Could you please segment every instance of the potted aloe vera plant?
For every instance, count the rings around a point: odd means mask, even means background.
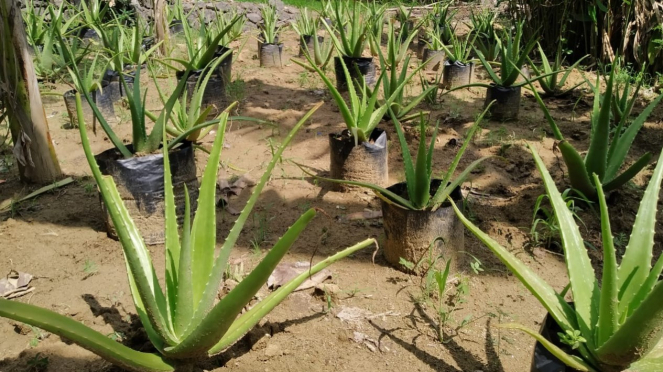
[[[438,28],[430,28],[427,33],[427,40],[425,42],[425,46],[423,46],[421,56],[422,60],[425,65],[425,71],[443,71],[446,54],[444,47],[443,36],[442,31]]]
[[[258,265],[232,290],[218,301],[218,290],[223,281],[231,251],[284,149],[304,123],[321,104],[319,104],[298,122],[273,157],[226,239],[222,239],[220,251],[216,253],[217,244],[215,206],[216,178],[228,118],[226,113],[222,118],[207,165],[203,174],[198,207],[192,220],[186,212],[181,224],[181,235],[175,208],[174,182],[170,171],[172,158],[164,146],[162,160],[164,172],[162,177],[165,194],[165,280],[157,280],[157,273],[152,262],[151,253],[146,246],[132,217],[119,195],[119,188],[111,178],[103,176],[91,152],[84,125],[81,125],[81,137],[85,154],[103,199],[118,230],[127,268],[131,292],[139,319],[146,332],[152,351],[138,351],[117,342],[106,335],[65,315],[32,305],[0,298],[0,316],[26,323],[61,336],[75,343],[124,369],[135,371],[192,371],[196,362],[220,353],[235,343],[308,278],[335,262],[375,243],[375,239],[367,239],[316,264],[244,311],[301,233],[317,214],[314,209],[307,210],[283,235]],[[191,210],[189,194],[185,192],[185,210]]]
[[[339,35],[337,37],[333,28],[325,22],[323,25],[327,30],[340,56],[334,57],[334,67],[336,74],[337,87],[338,91],[343,92],[347,91],[349,82],[344,73],[343,66],[346,65],[350,73],[350,79],[363,79],[368,86],[375,84],[376,71],[374,62],[372,57],[363,57],[363,53],[368,41],[368,20],[361,10],[362,6],[355,1],[335,1],[333,4],[334,19],[336,22],[334,26]]]
[[[343,72],[348,82],[347,87],[349,94],[349,105],[339,91],[321,69],[306,55],[310,68],[317,72],[329,90],[339,108],[347,129],[339,133],[330,133],[329,137],[330,149],[330,173],[332,178],[370,182],[385,186],[388,179],[388,156],[386,131],[376,128],[398,95],[404,88],[405,82],[394,88],[390,96],[385,97],[383,103],[378,105],[379,86],[387,71],[382,71],[374,90],[370,90],[363,79],[354,80],[350,78],[349,66],[345,65],[344,60],[340,61]],[[350,191],[353,187],[347,187],[336,183],[338,191]]]
[[[387,50],[387,56],[379,49],[379,58],[382,71],[386,71],[386,76],[382,80],[383,96],[393,98],[389,106],[388,113],[384,114],[386,119],[392,115],[401,121],[406,121],[417,117],[420,114],[410,114],[420,102],[426,98],[436,87],[430,86],[426,88],[422,87],[422,92],[413,97],[405,97],[404,90],[398,88],[410,84],[415,75],[421,71],[424,65],[421,65],[409,74],[408,73],[411,56],[407,54],[399,70],[398,65],[397,56],[393,50]],[[395,35],[393,28],[390,28],[391,36]],[[386,104],[381,100],[377,100],[380,105]]]
[[[476,34],[475,45],[476,49],[481,52],[484,57],[487,61],[494,61],[498,60],[500,51],[500,42],[498,36],[498,32],[495,28],[495,24],[498,14],[495,10],[489,9],[484,9],[484,10],[477,12],[472,11],[470,15],[471,27],[471,32]]]
[[[486,158],[479,159],[470,164],[457,178],[452,178],[463,154],[483,118],[485,110],[467,133],[466,139],[441,180],[433,177],[433,155],[438,129],[439,121],[435,126],[429,145],[426,140],[427,122],[422,114],[420,118],[419,127],[420,138],[416,158],[413,162],[401,124],[392,114],[392,118],[400,144],[405,168],[405,182],[398,183],[387,188],[367,182],[341,180],[330,178],[319,178],[326,181],[363,187],[373,190],[382,201],[382,211],[386,238],[383,247],[386,260],[399,269],[411,270],[418,274],[426,273],[433,262],[425,262],[425,258],[429,257],[431,248],[437,252],[431,256],[437,257],[440,250],[446,247],[445,258],[455,264],[457,260],[457,253],[464,248],[464,230],[459,219],[455,217],[451,205],[462,204],[462,197],[460,186],[471,172]],[[414,267],[405,267],[404,262],[416,263]]]
[[[663,98],[663,93],[655,99],[629,124],[629,117],[623,116],[614,129],[611,123],[611,113],[614,97],[613,92],[615,81],[615,71],[613,67],[607,80],[605,93],[601,96],[598,76],[596,83],[593,87],[594,99],[593,108],[591,114],[591,134],[589,147],[584,159],[580,154],[564,137],[538,92],[530,82],[530,87],[550,126],[554,137],[559,142],[558,146],[568,170],[569,177],[572,188],[580,192],[589,199],[594,199],[598,196],[595,184],[591,180],[591,175],[596,174],[601,182],[602,190],[609,193],[625,184],[639,173],[651,160],[652,154],[647,152],[623,171],[627,155],[636,136],[650,115]]]
[[[162,176],[164,172],[158,152],[162,146],[169,150],[173,161],[173,170],[176,176],[176,194],[183,196],[185,183],[195,196],[198,185],[193,149],[190,142],[185,141],[188,135],[216,123],[212,121],[193,126],[180,136],[166,143],[162,142],[162,131],[165,123],[169,121],[174,105],[184,92],[187,72],[167,101],[156,120],[151,132],[147,133],[147,121],[148,117],[145,107],[145,96],[140,87],[141,69],[137,69],[135,77],[135,82],[130,91],[126,81],[121,81],[127,93],[127,100],[131,114],[132,140],[131,145],[125,145],[112,128],[107,117],[101,112],[92,95],[80,86],[76,86],[77,91],[84,96],[99,124],[114,147],[97,155],[97,159],[104,174],[113,176],[120,188],[120,196],[127,201],[127,207],[134,213],[139,214],[143,217],[136,222],[147,244],[159,244],[164,242],[163,227],[164,220],[163,211],[163,191]],[[79,83],[84,81],[76,64],[69,63],[74,82]],[[117,237],[117,230],[108,214],[106,218],[108,234],[112,237]],[[184,213],[183,198],[178,197],[178,213],[181,217]],[[73,60],[67,45],[60,40],[64,48],[67,62]],[[85,119],[79,115],[79,121]]]
[[[187,52],[186,59],[170,59],[185,67],[181,70],[170,65],[171,69],[176,69],[176,76],[177,80],[188,79],[186,85],[187,99],[191,99],[196,85],[198,81],[208,67],[216,60],[221,60],[215,68],[216,74],[212,76],[203,94],[203,105],[208,106],[215,106],[210,115],[218,115],[226,104],[226,85],[230,82],[231,76],[232,50],[227,46],[222,45],[222,42],[231,42],[227,38],[234,25],[240,21],[242,16],[237,15],[229,20],[218,19],[214,25],[206,25],[201,12],[200,28],[196,31],[187,22],[183,23],[185,43]]]
[[[531,370],[538,372],[554,370],[593,371],[624,371],[653,372],[663,370],[660,344],[663,334],[663,285],[660,278],[663,267],[663,259],[659,258],[652,267],[657,205],[663,173],[663,152],[645,192],[636,217],[631,236],[621,260],[618,264],[602,182],[595,172],[592,177],[600,208],[603,257],[602,276],[598,279],[576,222],[539,155],[530,147],[555,213],[559,228],[569,280],[568,288],[573,296],[573,303],[566,302],[564,293],[559,293],[507,249],[503,247],[471,222],[456,207],[456,213],[464,225],[487,246],[540,302],[549,314],[540,333],[518,324],[501,324],[500,327],[522,331],[534,337],[537,342]]]
[[[438,38],[438,42],[440,43],[446,54],[447,59],[444,63],[443,74],[443,85],[445,89],[452,89],[464,85],[470,84],[474,73],[474,62],[470,57],[476,35],[471,34],[462,38],[455,33],[455,29],[452,29],[450,36],[449,45],[445,45],[443,41]],[[431,35],[435,38],[437,35]]]
[[[260,38],[258,41],[258,51],[261,67],[282,67],[282,60],[283,44],[279,42],[279,33],[281,28],[277,26],[278,20],[278,13],[276,7],[271,4],[264,4],[260,9],[263,21],[262,25],[260,27]]]
[[[312,48],[308,44],[302,45],[306,49],[302,55],[302,56],[309,55],[317,67],[324,71],[330,63],[334,51],[334,47],[330,39],[319,36],[311,39]],[[316,71],[304,61],[294,59],[290,59],[295,63],[308,70],[309,71],[313,72]],[[316,29],[319,29],[323,19],[319,18],[314,21]]]
[[[492,106],[490,113],[491,118],[499,121],[516,120],[520,109],[521,87],[529,83],[529,79],[526,78],[524,82],[518,82],[524,65],[527,60],[529,54],[537,44],[537,38],[531,38],[524,47],[520,46],[523,33],[523,22],[516,24],[515,30],[515,34],[505,34],[505,41],[497,37],[499,46],[500,66],[500,76],[496,73],[491,62],[489,62],[481,52],[477,50],[478,57],[486,71],[493,81],[490,85],[480,84],[472,84],[475,86],[483,86],[487,88],[485,102],[485,106],[496,99],[496,104]],[[537,79],[543,78],[548,75],[540,75]]]
[[[387,9],[387,4],[379,4],[374,0],[366,5],[368,28],[367,35],[368,33],[369,44],[371,55],[375,57],[378,55],[380,46],[382,41],[385,13]]]
[[[299,53],[298,56],[301,57],[306,53],[314,50],[314,39],[317,39],[318,43],[322,43],[324,41],[324,37],[316,35],[320,26],[317,19],[310,15],[309,14],[308,8],[303,8],[295,22],[291,22],[291,26],[300,37]]]

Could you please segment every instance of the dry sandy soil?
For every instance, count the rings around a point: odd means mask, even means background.
[[[218,371],[528,371],[534,342],[524,335],[495,327],[501,322],[517,322],[537,330],[546,311],[488,250],[467,232],[465,253],[447,293],[446,308],[454,312],[444,328],[447,340],[443,343],[436,338],[437,316],[432,306],[438,300],[434,292],[426,303],[419,280],[388,266],[379,253],[372,262],[373,250],[365,250],[331,267],[333,283],[341,290],[332,295],[321,295],[309,290],[293,293],[252,332],[219,357],[200,363],[200,369]],[[0,274],[13,269],[34,274],[36,291],[16,301],[29,302],[65,314],[136,349],[149,350],[146,337],[137,318],[130,295],[120,243],[106,237],[99,200],[82,151],[78,130],[66,129],[66,111],[60,97],[43,98],[55,147],[64,172],[75,177],[77,182],[22,204],[13,213],[0,216]],[[568,283],[560,252],[531,244],[528,236],[535,200],[544,190],[532,159],[524,145],[529,142],[539,152],[562,189],[568,186],[552,135],[531,93],[524,91],[519,120],[511,123],[484,122],[481,135],[473,139],[461,167],[482,156],[493,155],[464,186],[469,214],[480,227],[518,256],[559,291]],[[328,134],[345,128],[342,119],[319,79],[288,60],[297,53],[297,38],[291,30],[283,34],[285,66],[281,69],[259,68],[255,39],[249,40],[234,64],[234,78],[245,82],[237,95],[240,114],[275,121],[279,130],[238,123],[230,126],[219,172],[228,177],[246,173],[257,180],[271,156],[268,140],[278,142],[307,110],[322,99],[326,102],[298,134],[283,158],[301,162],[324,174],[329,168]],[[323,210],[296,243],[284,261],[316,261],[368,237],[384,238],[380,219],[349,221],[345,216],[366,210],[380,210],[376,198],[368,192],[337,193],[319,185],[287,162],[276,168],[232,256],[247,272],[296,218],[310,206]],[[0,371],[115,371],[119,370],[91,353],[54,335],[44,334],[6,319],[0,319]],[[484,90],[478,89],[448,94],[435,107],[425,107],[442,128],[434,153],[435,169],[440,172],[447,168],[455,153],[454,140],[461,140],[483,105]],[[580,91],[566,98],[546,100],[566,136],[583,151],[588,146],[590,98]],[[614,193],[610,199],[614,233],[628,236],[643,189],[652,171],[651,165],[630,185]],[[658,157],[662,141],[662,109],[657,109],[638,136],[628,161],[650,150]],[[14,168],[1,174],[0,200],[26,194],[35,187],[20,184]],[[402,162],[394,131],[383,123],[390,134],[390,181],[403,180]],[[600,249],[597,216],[583,206],[584,236],[587,241]],[[219,209],[217,233],[220,243],[235,218]],[[126,139],[130,139],[129,113],[118,105],[119,133]],[[112,146],[103,134],[92,135],[93,150],[98,153]],[[150,247],[158,271],[163,271],[163,249],[159,246]],[[148,107],[159,109],[153,85],[149,83]],[[361,316],[349,321],[337,316],[359,308]],[[589,249],[595,266],[599,271],[603,261],[598,251]],[[247,192],[229,202],[237,210],[248,197]],[[196,152],[199,173],[207,162],[204,152]],[[469,266],[475,256],[484,270],[476,274]],[[420,140],[412,129],[407,134],[413,149]],[[50,88],[60,94],[69,88],[59,84]],[[250,242],[264,239],[257,250]],[[357,332],[368,340],[356,343]],[[657,236],[656,251],[660,252],[661,237]],[[480,69],[476,78],[486,80]],[[211,145],[212,135],[204,141]]]

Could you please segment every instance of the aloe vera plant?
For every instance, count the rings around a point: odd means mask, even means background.
[[[366,17],[361,10],[361,6],[355,1],[350,2],[342,0],[338,0],[333,3],[333,8],[334,20],[336,21],[335,28],[339,35],[337,37],[331,25],[323,23],[339,53],[347,57],[361,57],[368,41],[368,30],[369,23]],[[347,4],[352,3],[352,5]]]
[[[291,26],[300,37],[307,36],[312,36],[317,35],[318,25],[315,18],[309,14],[308,8],[305,7],[300,13],[300,14],[295,21],[291,22]]]
[[[409,115],[411,111],[437,87],[430,86],[423,89],[419,95],[406,99],[404,89],[400,88],[409,84],[417,73],[419,73],[424,66],[423,64],[408,74],[408,68],[410,63],[411,55],[406,55],[399,72],[396,56],[388,50],[386,58],[380,49],[379,57],[382,70],[387,72],[388,76],[382,79],[383,96],[388,97],[394,97],[389,107],[389,113],[393,114],[399,121],[407,121],[420,115],[418,114]],[[384,104],[380,100],[379,104]]]
[[[387,112],[392,103],[404,88],[406,81],[392,89],[391,95],[385,97],[381,105],[378,105],[379,86],[384,78],[387,71],[383,70],[376,83],[376,88],[372,91],[368,88],[364,79],[352,79],[348,69],[343,59],[340,59],[344,74],[347,80],[350,104],[348,105],[341,94],[333,83],[308,55],[305,56],[308,62],[308,66],[314,70],[321,78],[327,87],[338,106],[348,129],[355,139],[355,146],[368,140],[372,132],[377,126]]]
[[[201,25],[197,32],[190,26],[188,22],[183,22],[184,36],[187,54],[185,59],[171,59],[192,70],[201,70],[208,66],[216,58],[217,51],[220,44],[223,40],[229,36],[235,25],[243,19],[243,15],[235,15],[232,19],[227,22],[223,28],[211,25],[209,26],[205,24],[204,19],[201,19]]]
[[[466,139],[447,170],[444,174],[443,179],[435,194],[431,196],[430,191],[433,174],[433,153],[438,131],[439,121],[436,123],[430,143],[426,144],[425,135],[428,122],[424,118],[423,112],[420,116],[419,126],[420,140],[415,161],[413,161],[401,124],[392,113],[392,120],[394,124],[401,148],[404,165],[408,197],[405,198],[389,190],[374,184],[356,181],[338,180],[315,176],[301,167],[304,172],[321,180],[369,188],[381,199],[405,209],[412,210],[428,210],[435,211],[444,203],[455,188],[459,186],[476,167],[488,157],[481,158],[473,162],[454,179],[453,177],[462,156],[490,106],[477,118],[477,119],[466,135]]]
[[[527,78],[524,83],[516,84],[517,80],[521,75],[521,70],[527,59],[529,54],[537,44],[537,38],[531,38],[524,46],[520,46],[523,34],[523,22],[516,24],[515,34],[506,34],[503,41],[499,36],[496,36],[499,45],[500,67],[500,76],[496,73],[492,65],[481,52],[477,50],[477,56],[490,77],[496,85],[503,87],[516,87],[528,84]],[[542,75],[538,78],[542,78],[548,75]]]
[[[501,327],[521,330],[533,336],[556,357],[570,367],[582,371],[660,371],[663,367],[663,359],[656,353],[649,355],[663,335],[663,303],[659,300],[663,294],[663,283],[659,280],[663,267],[663,259],[659,258],[652,268],[652,261],[658,196],[663,175],[663,153],[659,160],[657,166],[645,192],[637,214],[630,239],[620,264],[617,263],[607,206],[601,180],[595,172],[592,178],[596,187],[601,214],[601,228],[603,247],[603,271],[601,281],[597,279],[578,227],[543,162],[534,149],[530,147],[557,218],[563,243],[564,253],[574,305],[568,304],[562,296],[508,250],[500,245],[471,222],[454,206],[456,213],[466,227],[486,245],[542,304],[564,333],[575,335],[574,353],[570,354],[532,330],[513,324],[506,324]],[[563,337],[561,343],[570,341]]]
[[[263,22],[260,28],[261,35],[263,43],[269,44],[275,44],[281,27],[277,27],[278,17],[278,13],[275,6],[268,4],[264,4],[260,10],[262,16]]]
[[[377,56],[382,38],[385,14],[387,8],[387,4],[382,4],[380,5],[374,0],[366,5],[367,15],[369,44],[372,56]]]
[[[483,55],[488,61],[495,61],[499,58],[500,46],[497,32],[495,29],[495,23],[498,14],[496,11],[489,9],[484,9],[483,11],[477,12],[472,11],[470,15],[471,27],[471,32],[476,34],[475,46]]]
[[[556,53],[554,62],[551,64],[539,43],[537,43],[539,54],[541,61],[541,66],[537,67],[536,64],[529,60],[531,66],[536,76],[547,75],[538,80],[541,87],[545,95],[557,97],[566,95],[586,82],[583,81],[568,88],[565,88],[566,81],[571,74],[587,56],[581,58],[568,68],[562,71],[563,67],[562,49],[560,44]]]
[[[303,47],[307,49],[303,52],[311,56],[314,64],[323,71],[327,68],[332,58],[334,50],[334,46],[328,37],[321,41],[320,41],[318,37],[313,37],[313,49],[312,51],[308,49],[308,45],[303,44]],[[292,58],[292,61],[311,72],[316,71],[306,63]],[[321,18],[313,20],[317,30],[320,26],[321,22],[324,22]]]
[[[266,297],[244,314],[240,313],[266,281],[270,274],[303,230],[317,214],[314,209],[308,210],[290,227],[252,272],[215,305],[219,286],[226,268],[230,252],[284,149],[301,126],[322,103],[320,103],[305,115],[288,135],[272,159],[250,198],[221,247],[219,254],[215,256],[216,240],[215,193],[217,170],[229,112],[224,113],[202,180],[197,211],[192,222],[189,214],[188,191],[184,221],[179,237],[168,152],[165,148],[163,153],[165,176],[166,251],[165,280],[159,283],[149,252],[122,201],[112,178],[102,176],[91,152],[84,124],[80,126],[84,150],[103,199],[116,226],[125,257],[131,291],[139,317],[156,352],[151,353],[135,351],[70,318],[36,306],[8,300],[0,300],[0,316],[24,322],[65,337],[117,365],[135,371],[172,371],[191,367],[196,359],[221,352],[241,337],[310,276],[340,259],[372,244],[374,239],[366,240],[322,261]],[[81,110],[79,95],[77,109]]]
[[[432,34],[433,39],[437,38],[437,42],[445,52],[449,61],[455,63],[468,64],[471,60],[470,55],[471,55],[473,46],[477,35],[475,34],[471,34],[464,37],[461,37],[455,34],[455,30],[454,28],[450,35],[449,45],[445,45],[444,41],[439,39],[438,35]]]
[[[613,68],[607,81],[606,89],[602,99],[598,79],[594,88],[594,100],[591,118],[591,135],[589,148],[586,155],[583,159],[578,152],[563,136],[556,123],[536,89],[530,84],[531,89],[549,124],[556,140],[560,141],[558,146],[561,152],[569,173],[569,177],[572,187],[592,200],[598,196],[590,175],[596,174],[601,182],[603,192],[609,192],[622,186],[638,174],[650,161],[652,154],[646,153],[624,171],[620,173],[632,144],[637,134],[644,124],[650,114],[663,98],[663,94],[659,96],[650,103],[631,124],[627,125],[627,117],[622,117],[611,137],[611,114],[615,73]]]
[[[416,35],[416,31],[421,25],[421,21],[415,24],[412,31],[406,39],[404,40],[397,36],[394,26],[393,21],[390,20],[387,33],[387,54],[388,58],[384,62],[388,63],[385,67],[396,69],[403,60],[408,52],[409,46]],[[378,55],[382,54],[378,44],[375,46],[378,51]]]

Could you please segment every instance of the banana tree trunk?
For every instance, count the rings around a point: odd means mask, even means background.
[[[62,174],[50,136],[36,77],[32,58],[28,49],[27,39],[19,5],[15,0],[0,0],[0,98],[3,102],[7,115],[14,145],[13,152],[17,160],[20,177],[23,181],[38,183],[50,183],[61,177]]]
[[[159,47],[159,52],[163,57],[168,55],[169,27],[166,17],[165,8],[167,5],[165,0],[154,0],[153,6],[155,23],[156,37],[155,42],[163,42]]]

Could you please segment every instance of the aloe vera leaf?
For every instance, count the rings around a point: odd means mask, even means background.
[[[507,249],[503,247],[466,218],[454,203],[450,203],[459,219],[471,233],[475,235],[479,240],[497,256],[500,260],[540,302],[557,323],[564,330],[573,330],[577,328],[575,320],[575,315],[573,310],[564,299],[564,298],[557,294],[553,288]]]
[[[660,341],[663,334],[663,307],[660,300],[663,295],[663,282],[658,282],[637,309],[636,308],[621,326],[597,351],[597,356],[601,362],[613,366],[624,368],[641,359],[652,350],[655,345]]]
[[[648,152],[641,157],[622,173],[608,182],[604,186],[604,190],[607,192],[615,190],[619,188],[635,177],[639,172],[649,164],[652,157],[652,154]]]
[[[180,254],[181,250],[177,219],[175,208],[175,200],[172,179],[172,173],[170,167],[169,152],[167,148],[164,148],[163,153],[164,183],[165,245],[166,267],[165,271],[166,297],[171,320],[175,318],[175,313],[177,309],[177,299],[179,280]],[[167,133],[162,130],[164,144],[167,138]],[[165,121],[160,124],[165,125]]]
[[[187,69],[182,78],[178,83],[174,91],[166,103],[159,116],[150,134],[145,141],[145,148],[147,152],[152,152],[157,150],[163,139],[163,133],[165,124],[169,121],[173,108],[180,98],[186,86],[189,70]],[[172,141],[167,145],[170,148],[179,142]],[[135,75],[137,80],[140,73],[140,68]],[[140,83],[136,80],[133,87],[135,87]],[[144,115],[142,115],[143,120],[144,122]],[[143,132],[145,129],[143,124],[143,126]],[[166,146],[165,141],[163,146]]]
[[[585,55],[585,56],[576,61],[576,62],[567,69],[563,76],[558,85],[561,90],[564,86],[566,82],[572,71],[576,69],[583,60],[589,57],[589,55]],[[585,83],[584,81],[574,86],[576,87]],[[572,89],[566,91],[570,91],[576,88],[572,88]]]
[[[534,338],[555,357],[567,366],[579,371],[596,371],[596,369],[577,356],[570,355],[538,333],[528,328],[518,324],[509,323],[505,324],[500,324],[499,328],[518,330],[527,334]]]
[[[181,247],[178,274],[176,307],[173,318],[173,323],[174,331],[177,336],[181,336],[187,327],[193,313],[193,298],[192,275],[193,269],[191,264],[192,260],[190,202],[190,196],[186,184],[184,184],[185,209],[183,221]]]
[[[36,306],[8,300],[0,299],[0,316],[29,324],[40,328],[70,340],[116,365],[135,371],[174,371],[174,366],[156,354],[139,352],[131,349],[86,326],[81,323],[52,311],[40,308]]]
[[[475,48],[475,52],[477,56],[492,80],[498,85],[503,85],[501,79],[497,75],[493,69],[490,63],[486,60],[484,56],[480,51]],[[444,46],[444,48],[448,54],[450,52]]]
[[[218,35],[208,44],[209,46],[201,56],[197,64],[196,69],[202,69],[206,67],[212,60],[216,51],[217,47],[224,36],[231,30],[234,25],[240,18],[240,16],[235,16],[228,24],[224,29],[220,31]]]
[[[147,135],[145,129],[144,120],[141,97],[140,94],[140,81],[141,69],[139,65],[135,73],[134,83],[132,92],[129,90],[125,79],[121,78],[120,80],[126,92],[131,116],[132,126],[132,142],[136,153],[143,151]],[[118,72],[121,74],[124,72]]]
[[[409,200],[405,199],[394,193],[385,188],[372,184],[364,182],[344,180],[340,180],[322,177],[317,176],[311,173],[306,170],[299,164],[295,163],[304,173],[310,176],[323,181],[357,186],[368,188],[374,191],[379,196],[383,196],[390,200],[393,203],[395,203],[405,209],[414,210],[418,210]]]
[[[309,278],[332,264],[373,244],[377,245],[377,240],[370,238],[345,249],[326,259],[312,266],[310,270],[299,275],[266,297],[245,313],[238,317],[218,343],[212,347],[209,351],[210,356],[217,354],[230,346],[257,324],[260,320],[270,312],[290,294]]]
[[[444,177],[441,185],[428,204],[433,210],[437,210],[441,204],[445,201],[447,197],[464,179],[469,173],[466,169],[450,186],[451,179],[459,163],[461,158],[474,135],[479,128],[482,121],[485,115],[493,104],[494,101],[488,105],[476,120],[466,135],[466,139],[454,158]],[[470,171],[474,169],[479,163],[487,158],[487,157],[474,162],[469,168],[471,167]],[[451,185],[455,185],[451,189]]]
[[[435,198],[443,196],[449,196],[453,191],[457,187],[462,184],[472,171],[481,163],[492,156],[487,156],[476,160],[466,167],[461,174],[452,181],[442,184],[429,204],[429,205],[434,212],[437,209],[442,205],[443,201],[436,203]]]
[[[548,172],[543,162],[535,150],[530,147],[538,169],[542,175],[544,185],[555,213],[559,228],[569,278],[574,298],[574,307],[579,330],[587,340],[587,348],[593,351],[595,342],[595,325],[598,320],[598,315],[600,296],[600,292],[588,254],[578,227],[571,212],[558,191],[554,181]]]
[[[77,91],[81,93],[86,99],[99,123],[109,139],[122,155],[125,158],[131,158],[133,155],[124,144],[121,139],[117,136],[99,110],[96,104],[89,93],[81,87],[77,87]],[[76,80],[80,81],[80,76],[78,68],[74,62],[74,58],[68,44],[63,40],[62,35],[58,32],[57,37],[62,49],[65,60],[69,66],[68,68],[71,74],[76,77]]]
[[[192,262],[192,281],[194,309],[197,309],[202,298],[213,268],[216,240],[216,206],[215,193],[219,159],[225,134],[225,125],[229,113],[227,111],[222,114],[220,121],[220,128],[218,132],[204,172],[198,199],[198,208],[194,217],[191,232]]]
[[[612,335],[618,327],[619,314],[618,307],[617,264],[615,250],[606,200],[598,177],[595,173],[593,176],[597,191],[600,206],[601,220],[601,231],[604,256],[600,302],[597,337],[596,345],[603,345]]]
[[[413,194],[409,194],[409,199],[417,209],[422,209],[427,203],[430,198],[430,174],[428,171],[428,163],[427,142],[425,137],[426,131],[426,122],[422,119],[419,126],[420,132],[420,138],[416,160],[414,174],[415,172]],[[441,185],[443,188],[445,185]]]
[[[200,111],[202,104],[203,96],[210,79],[215,72],[219,64],[233,52],[230,49],[222,55],[214,60],[214,61],[210,66],[206,67],[206,71],[204,75],[202,75],[202,79],[198,79],[194,88],[193,94],[191,98],[188,116],[188,123],[196,125],[196,113]]]
[[[608,155],[610,124],[610,103],[612,98],[612,94],[614,81],[614,68],[607,83],[603,102],[598,111],[598,116],[596,116],[596,103],[592,117],[593,125],[590,145],[585,160],[585,162],[588,174],[596,173],[602,181],[605,179]]]
[[[76,100],[80,135],[85,154],[95,179],[99,187],[102,198],[117,232],[118,237],[122,245],[129,272],[135,280],[137,289],[149,320],[152,326],[162,340],[169,343],[175,340],[170,328],[166,299],[160,286],[150,258],[149,253],[139,232],[122,201],[114,182],[111,177],[103,177],[95,160],[90,147],[85,125],[80,125],[83,118],[80,94],[76,94]]]
[[[570,143],[563,139],[558,145],[568,171],[571,184],[573,188],[579,191],[589,198],[593,199],[596,195],[596,189],[590,180],[589,175],[585,166],[583,159],[574,147]]]
[[[401,149],[404,165],[405,174],[407,190],[408,190],[408,195],[415,195],[415,190],[414,186],[416,182],[415,172],[414,165],[407,142],[404,135],[402,127],[400,123],[393,113],[392,111],[390,114],[398,137]]]
[[[426,98],[429,93],[438,88],[437,86],[432,86],[428,88],[424,90],[423,90],[421,94],[413,99],[412,100],[408,105],[402,108],[399,112],[399,117],[403,120],[406,115],[411,111],[425,98]]]
[[[550,126],[554,136],[556,140],[560,141],[564,141],[564,138],[555,121],[552,117],[547,107],[531,81],[528,81],[529,86],[544,114],[544,116],[548,122]],[[583,166],[584,168],[584,161]]]
[[[334,85],[319,67],[311,60],[309,56],[305,55],[310,67],[316,72],[317,72],[320,77],[329,90],[336,103],[348,129],[355,128],[357,124],[353,115],[345,101],[339,92]],[[325,21],[324,24],[328,27]]]
[[[253,189],[252,194],[231,229],[214,262],[213,269],[210,276],[206,280],[206,287],[194,313],[191,324],[198,324],[212,307],[217,296],[219,285],[226,268],[229,255],[237,240],[241,231],[249,216],[262,190],[267,183],[271,176],[272,171],[281,157],[282,153],[291,141],[297,132],[306,121],[324,102],[321,102],[316,105],[296,123],[272,158],[261,178]],[[184,335],[187,335],[193,330],[192,327],[188,327]],[[214,189],[214,182],[210,182],[210,188]],[[214,204],[214,198],[211,203]]]
[[[249,304],[254,295],[267,281],[273,271],[292,245],[316,214],[315,209],[310,209],[293,224],[272,248],[263,260],[253,269],[249,275],[245,278],[217,304],[209,312],[188,336],[177,345],[170,348],[165,349],[166,355],[171,355],[185,357],[205,353],[217,343],[227,331],[245,306]]]
[[[618,270],[618,278],[620,305],[620,314],[627,310],[629,314],[635,310],[649,293],[658,280],[658,275],[650,271],[653,252],[657,206],[657,202],[663,176],[663,157],[659,157],[657,165],[639,207],[628,244]],[[660,269],[657,261],[656,270]]]
[[[515,53],[520,53],[519,58],[515,61],[515,65],[511,67],[514,69],[505,79],[502,83],[506,86],[510,86],[514,84],[521,72],[521,69],[527,57],[532,50],[536,44],[537,39],[532,37],[523,49],[522,52],[519,51]],[[560,71],[555,71],[556,74]],[[516,57],[516,55],[513,56]]]
[[[615,177],[623,164],[628,153],[637,134],[640,130],[648,117],[663,98],[663,94],[661,94],[647,106],[619,137],[613,139],[612,145],[608,154],[608,158],[606,174],[604,179],[607,183]]]

